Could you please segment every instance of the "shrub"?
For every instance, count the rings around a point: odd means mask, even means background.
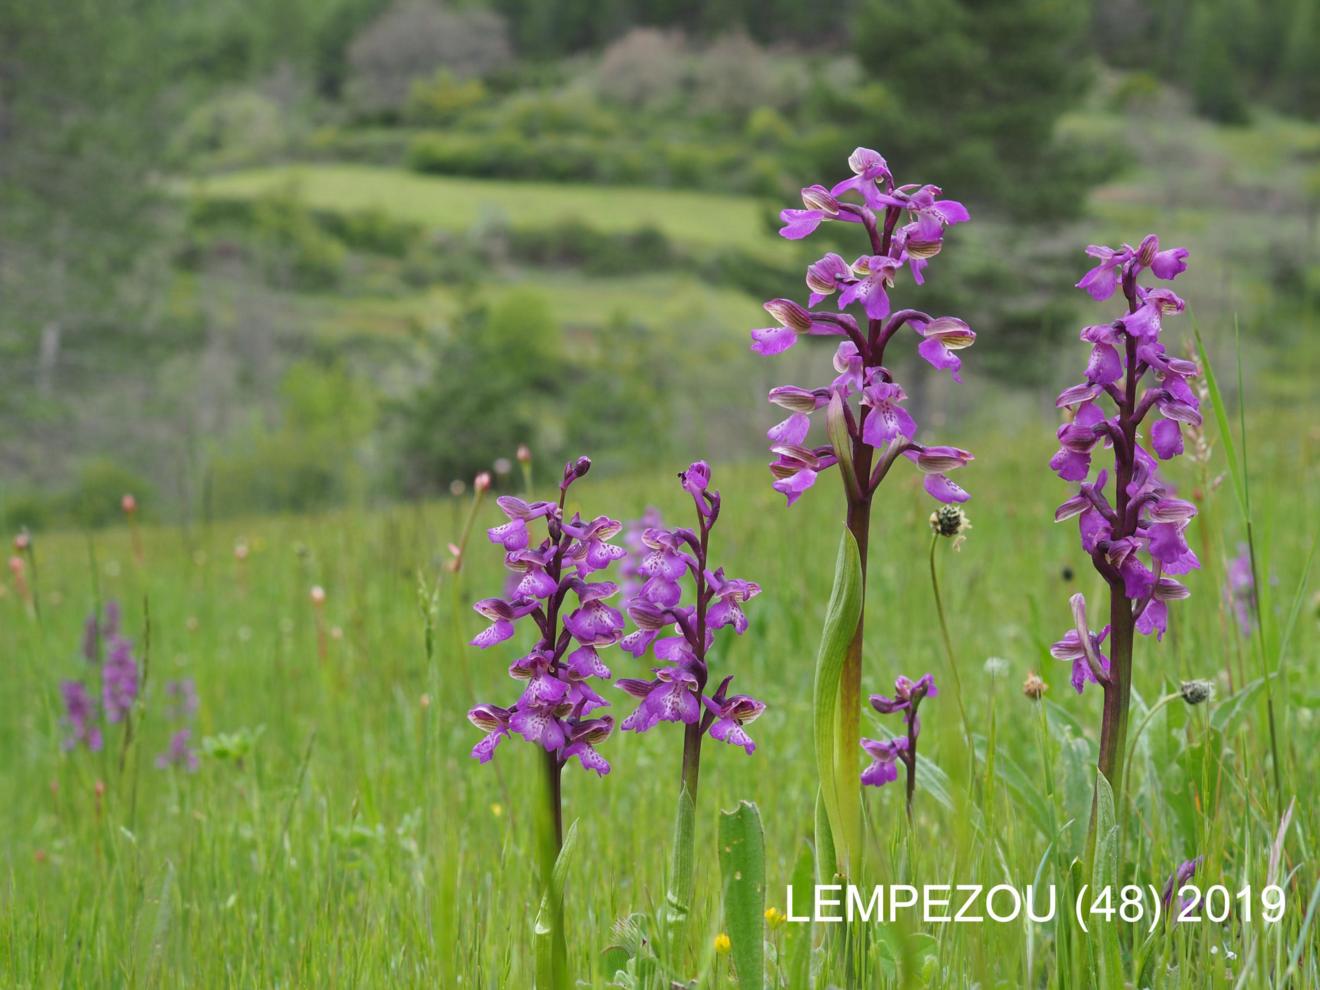
[[[340,241],[354,250],[400,258],[405,256],[420,237],[423,229],[421,224],[397,218],[381,207],[373,206],[351,211],[318,211],[315,216],[323,228]]]
[[[681,94],[687,72],[684,41],[682,33],[650,28],[637,28],[624,35],[604,50],[597,72],[597,88],[601,99],[631,106],[657,105],[675,101]]]
[[[699,109],[725,117],[742,117],[760,106],[778,104],[783,97],[779,90],[779,79],[772,59],[762,48],[744,34],[736,33],[719,38],[696,58],[693,73],[694,103]]]
[[[80,468],[73,488],[61,499],[64,516],[80,526],[100,527],[122,520],[121,498],[127,493],[134,494],[140,508],[150,509],[152,487],[144,477],[110,458],[100,457],[85,462]]]
[[[539,266],[559,266],[573,268],[595,275],[616,275],[672,268],[681,261],[680,254],[660,229],[650,226],[624,233],[603,233],[581,221],[576,220],[546,228],[514,230],[510,232],[509,249],[517,260]]]
[[[414,80],[432,77],[439,70],[446,70],[459,79],[484,75],[508,63],[512,56],[503,19],[493,11],[477,9],[455,10],[419,4],[414,0],[401,0],[371,24],[354,40],[349,49],[351,76],[348,87],[349,103],[367,116],[397,116],[406,105]]]
[[[201,157],[208,159],[211,165],[233,165],[252,162],[278,153],[285,148],[288,127],[278,104],[266,97],[250,90],[239,90],[220,95],[200,104],[189,113],[174,135],[169,148],[170,158],[176,162],[184,162]]]
[[[11,534],[26,529],[36,531],[43,529],[52,521],[57,508],[50,497],[39,493],[26,491],[4,495],[0,500],[0,525],[5,533]]]
[[[486,102],[489,94],[485,85],[479,78],[458,79],[449,69],[441,68],[429,79],[413,81],[409,94],[405,113],[409,120],[424,124],[445,124],[451,122],[466,112]]]
[[[564,442],[559,401],[574,380],[567,370],[562,334],[543,298],[525,290],[512,290],[488,308],[467,314],[451,337],[437,348],[429,381],[408,402],[402,422],[404,486],[413,492],[441,492],[453,479],[470,479],[499,456],[508,456],[523,442],[552,464]]]

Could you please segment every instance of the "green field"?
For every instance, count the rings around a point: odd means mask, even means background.
[[[127,530],[50,536],[37,542],[39,617],[8,583],[0,603],[5,643],[0,685],[9,716],[0,722],[6,882],[0,924],[0,983],[22,987],[529,986],[535,881],[532,747],[507,741],[487,767],[467,756],[478,735],[463,717],[473,698],[508,703],[516,691],[503,669],[518,654],[512,642],[485,653],[461,645],[482,626],[466,603],[501,589],[497,551],[475,540],[459,578],[441,570],[466,502],[309,518],[256,519],[190,530],[146,528],[139,563]],[[872,555],[865,690],[887,692],[896,674],[934,672],[942,693],[922,706],[924,765],[910,843],[898,786],[868,793],[868,882],[1059,883],[1085,832],[1099,695],[1075,696],[1046,646],[1069,626],[1068,594],[1101,590],[1067,526],[1050,522],[1065,487],[1045,469],[1053,432],[1044,422],[1012,439],[980,429],[955,431],[979,456],[965,475],[974,530],[959,554],[941,545],[940,568],[971,726],[994,765],[969,757],[924,575],[930,505],[908,470],[897,470],[880,494]],[[715,468],[725,507],[712,557],[763,586],[745,638],[718,641],[716,667],[770,706],[751,728],[757,753],[709,744],[698,816],[698,908],[677,974],[704,987],[733,987],[728,958],[710,949],[721,924],[714,827],[719,809],[755,800],[766,824],[769,904],[784,910],[783,889],[809,847],[815,796],[810,684],[838,529],[839,497],[832,477],[787,512],[760,467]],[[1263,886],[1280,813],[1265,767],[1269,748],[1259,666],[1220,595],[1224,561],[1243,533],[1227,485],[1206,499],[1194,543],[1204,562],[1164,641],[1139,644],[1134,720],[1189,677],[1216,680],[1216,700],[1196,709],[1176,699],[1160,708],[1138,741],[1123,845],[1131,882],[1161,886],[1181,860],[1205,855],[1198,882]],[[1273,689],[1285,798],[1297,802],[1281,861],[1289,907],[1280,925],[1200,924],[1120,935],[1125,973],[1144,965],[1141,987],[1316,986],[1316,807],[1307,784],[1320,770],[1314,745],[1317,617],[1307,592]],[[566,892],[572,972],[587,986],[605,986],[602,957],[616,920],[662,904],[680,736],[663,725],[645,736],[617,733],[602,748],[615,770],[602,780],[570,768],[564,812],[581,830]],[[1058,925],[948,925],[895,930],[873,949],[879,986],[1057,986],[1066,915]],[[122,725],[109,727],[104,752],[62,751],[58,684],[87,672],[79,653],[82,619],[96,599],[118,598],[148,678],[129,741]],[[1284,628],[1311,539],[1296,524],[1315,517],[1315,433],[1283,429],[1253,435],[1255,477],[1291,481],[1254,490],[1271,629]],[[672,480],[676,464],[630,479],[587,479],[573,489],[583,511],[634,518],[653,503],[674,523],[691,507]],[[205,755],[195,775],[152,765],[168,741],[163,684],[191,676],[201,698],[195,735],[230,755]],[[811,928],[794,924],[767,932],[779,978]],[[1043,707],[1022,697],[1021,682],[1034,669],[1051,684]],[[605,655],[616,676],[638,676],[644,665],[611,648]],[[327,589],[320,634],[309,588]],[[623,692],[604,688],[619,716],[632,708]],[[1173,476],[1191,491],[1197,481],[1184,463]],[[419,601],[419,579],[438,594],[431,606]],[[1094,985],[1083,957],[1075,985]],[[1298,958],[1289,981],[1267,981]],[[500,519],[487,503],[478,524]]]
[[[426,176],[400,169],[352,164],[302,164],[247,170],[207,178],[185,187],[196,195],[248,197],[293,186],[312,208],[340,210],[378,208],[441,230],[465,231],[481,222],[500,221],[516,227],[541,227],[571,220],[584,221],[602,231],[629,231],[652,225],[677,242],[700,246],[733,245],[760,252],[771,252],[780,245],[766,237],[767,209],[761,201],[752,198],[676,190]]]

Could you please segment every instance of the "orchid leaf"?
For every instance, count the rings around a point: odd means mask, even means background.
[[[722,812],[719,827],[720,861],[724,887],[724,917],[739,987],[745,990],[761,990],[764,986],[765,862],[764,833],[758,809],[754,803],[743,801],[732,812]]]
[[[814,692],[814,732],[818,775],[836,861],[847,867],[858,846],[860,821],[845,821],[844,802],[837,777],[839,758],[836,744],[841,713],[839,709],[839,687],[846,654],[860,618],[862,603],[862,581],[859,550],[852,534],[846,529],[842,536],[836,563],[834,585],[828,605],[817,659]],[[853,779],[851,787],[860,788],[859,780]],[[818,837],[818,854],[823,846]]]

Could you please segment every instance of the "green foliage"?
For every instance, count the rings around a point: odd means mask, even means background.
[[[1188,70],[1189,82],[1198,111],[1210,118],[1229,124],[1244,124],[1249,119],[1246,98],[1236,61],[1231,50],[1232,36],[1224,31],[1228,22],[1225,12],[1232,11],[1232,20],[1236,23],[1240,15],[1236,4],[1213,1],[1198,4],[1191,14],[1190,32],[1192,56]]]
[[[487,308],[467,314],[434,352],[430,379],[407,403],[404,428],[405,487],[413,492],[442,491],[455,479],[469,480],[496,458],[509,455],[521,444],[527,444],[554,463],[564,443],[563,412],[557,401],[568,394],[567,364],[562,333],[543,299],[532,292],[513,290]]]
[[[446,124],[483,104],[489,98],[485,84],[479,78],[458,79],[449,70],[441,69],[430,80],[416,80],[412,83],[405,112],[407,119],[423,125]]]
[[[324,366],[302,361],[288,368],[280,388],[281,415],[275,429],[257,421],[211,457],[208,467],[210,504],[208,514],[221,510],[307,511],[360,500],[366,484],[365,442],[376,426],[377,405],[369,386],[341,364]]]
[[[172,164],[176,167],[201,160],[214,168],[254,163],[283,151],[290,143],[289,123],[274,100],[250,89],[239,89],[222,93],[192,108],[172,137],[169,148]]]
[[[132,494],[136,498],[140,513],[149,513],[153,499],[152,487],[146,479],[128,467],[109,458],[99,457],[86,462],[79,468],[73,488],[62,497],[61,514],[75,525],[85,527],[101,527],[123,520],[121,500],[125,494]]]
[[[641,227],[633,231],[614,233],[601,231],[584,220],[576,219],[544,228],[515,228],[508,233],[508,250],[519,261],[543,267],[564,267],[577,269],[595,275],[618,275],[675,268],[680,264],[680,253],[660,228],[652,226]]]
[[[0,497],[0,525],[8,532],[18,532],[24,529],[39,531],[55,518],[54,508],[49,497],[38,492],[19,490],[4,492]]]

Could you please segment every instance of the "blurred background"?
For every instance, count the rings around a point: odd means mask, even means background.
[[[853,258],[859,245],[827,230],[803,244],[777,238],[776,214],[808,183],[838,181],[856,144],[879,149],[902,181],[936,183],[971,207],[974,222],[952,230],[923,290],[902,281],[899,302],[964,317],[979,334],[957,393],[923,366],[899,366],[919,421],[957,441],[950,419],[1052,431],[1054,391],[1082,367],[1075,329],[1101,312],[1071,286],[1086,269],[1085,244],[1135,242],[1150,231],[1193,252],[1179,287],[1215,354],[1232,361],[1236,327],[1253,408],[1313,403],[1320,162],[1320,12],[1313,0],[840,0],[827,8],[784,0],[472,0],[59,0],[5,5],[0,16],[0,526],[42,528],[108,523],[129,491],[148,516],[191,524],[225,516],[370,504],[442,493],[526,442],[543,458],[588,451],[605,472],[699,457],[762,457],[769,385],[822,380],[829,348],[800,347],[770,362],[748,352],[748,331],[767,322],[759,303],[779,294],[803,299],[802,267],[831,248]]]

